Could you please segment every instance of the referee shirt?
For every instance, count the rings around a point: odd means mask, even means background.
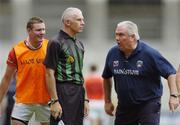
[[[83,64],[84,52],[84,47],[82,43],[78,40],[71,37],[66,33],[64,31],[60,30],[59,34],[58,34],[49,41],[47,51],[46,57],[44,63],[48,69],[49,68],[50,68],[55,70],[55,74],[56,82],[59,83],[68,83],[83,84],[84,81],[82,73]]]

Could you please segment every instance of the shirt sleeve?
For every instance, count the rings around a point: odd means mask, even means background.
[[[108,54],[106,58],[106,60],[104,68],[102,75],[103,78],[108,78],[112,77],[113,74],[112,73],[110,67],[110,63],[109,65],[110,61],[109,56],[111,54]]]
[[[174,74],[176,74],[176,70],[175,69],[170,62],[159,53],[160,52],[155,51],[154,58],[153,56],[156,66],[157,70],[159,71],[160,75],[166,79],[167,79],[169,75]]]
[[[48,43],[46,55],[44,62],[44,65],[48,68],[50,68],[56,70],[59,58],[58,59],[59,55],[58,57],[60,50],[60,44],[59,46],[58,42],[50,40]]]
[[[18,68],[17,67],[17,61],[14,49],[13,47],[9,53],[7,61],[6,60],[7,65],[14,67]]]

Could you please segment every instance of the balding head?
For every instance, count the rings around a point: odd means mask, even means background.
[[[70,20],[75,16],[78,14],[82,14],[81,10],[77,8],[73,7],[70,7],[66,9],[63,13],[61,19],[62,22],[64,23],[65,20]]]

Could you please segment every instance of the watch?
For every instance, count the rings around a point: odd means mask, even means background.
[[[89,103],[89,99],[88,99],[83,100]]]
[[[48,103],[49,107],[50,106],[54,104],[60,100],[57,99],[51,99]]]
[[[178,97],[178,95],[172,94],[169,96],[176,98]]]

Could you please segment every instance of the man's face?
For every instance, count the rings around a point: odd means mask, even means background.
[[[84,18],[81,12],[82,11],[78,11],[78,9],[75,14],[74,14],[70,20],[70,27],[72,31],[76,34],[77,33],[82,32],[85,24],[84,22]]]
[[[43,23],[37,23],[33,24],[31,29],[28,30],[29,35],[30,39],[34,42],[41,43],[43,41],[45,33],[45,24]]]
[[[115,38],[120,49],[125,52],[130,49],[131,49],[132,39],[133,41],[132,36],[129,35],[128,32],[127,28],[122,26],[117,26],[117,27],[115,31]]]

